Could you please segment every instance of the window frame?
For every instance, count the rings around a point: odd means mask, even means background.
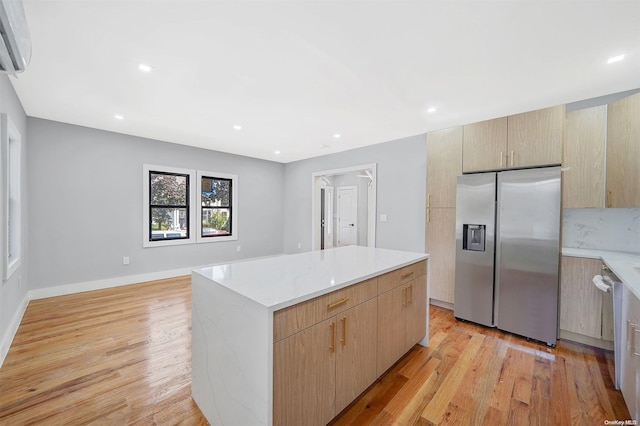
[[[195,205],[196,198],[195,193],[195,184],[196,174],[195,170],[145,164],[143,167],[143,223],[142,229],[143,247],[158,247],[191,244],[197,242],[194,233],[194,225],[196,218],[193,206]],[[150,201],[150,173],[154,172],[165,174],[184,175],[188,176],[188,184],[187,189],[188,193],[187,202],[187,222],[188,238],[181,238],[162,240],[150,240],[151,221],[150,212],[151,208]]]
[[[203,171],[197,170],[197,201],[196,205],[197,215],[197,227],[196,239],[198,243],[211,243],[238,240],[238,175],[216,172]],[[202,203],[202,178],[222,179],[231,181],[230,205],[231,215],[231,235],[209,236],[202,236],[202,212],[203,208]]]
[[[8,114],[2,112],[0,116],[1,138],[0,157],[2,161],[2,200],[3,218],[2,247],[3,281],[8,281],[20,267],[22,263],[22,156],[22,136]],[[14,199],[14,205],[9,201]]]

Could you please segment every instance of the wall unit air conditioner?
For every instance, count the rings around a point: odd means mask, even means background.
[[[24,71],[29,63],[31,56],[31,41],[24,8],[21,0],[0,0],[0,72],[13,74]]]

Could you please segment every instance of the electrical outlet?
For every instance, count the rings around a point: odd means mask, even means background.
[[[124,256],[122,261],[123,263],[123,265],[129,265],[130,263],[130,258],[128,256]]]
[[[380,217],[380,221],[382,222],[386,222],[388,219],[387,214],[381,214]]]
[[[299,242],[297,246],[298,249],[301,249],[302,248],[302,244]]]
[[[238,245],[236,250],[238,251],[236,252],[241,252],[241,247],[242,246]]]

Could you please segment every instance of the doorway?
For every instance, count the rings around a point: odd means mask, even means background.
[[[376,180],[377,174],[376,163],[339,169],[319,171],[312,173],[312,250],[320,250],[343,245],[355,245],[375,247],[376,201]],[[339,193],[345,194],[344,206],[338,205]],[[342,225],[340,219],[343,215],[345,219]],[[352,192],[342,190],[350,187]],[[350,207],[346,207],[347,200]]]

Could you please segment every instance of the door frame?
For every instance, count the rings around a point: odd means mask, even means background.
[[[367,243],[367,247],[375,247],[376,241],[376,231],[377,203],[376,199],[377,193],[377,163],[372,163],[368,164],[360,165],[350,167],[312,172],[311,181],[312,203],[311,228],[311,250],[320,250],[320,227],[316,225],[320,222],[320,190],[323,185],[322,177],[328,177],[356,172],[366,170],[371,173],[371,183],[368,195],[368,202],[369,206],[368,211],[367,232],[368,230]]]

